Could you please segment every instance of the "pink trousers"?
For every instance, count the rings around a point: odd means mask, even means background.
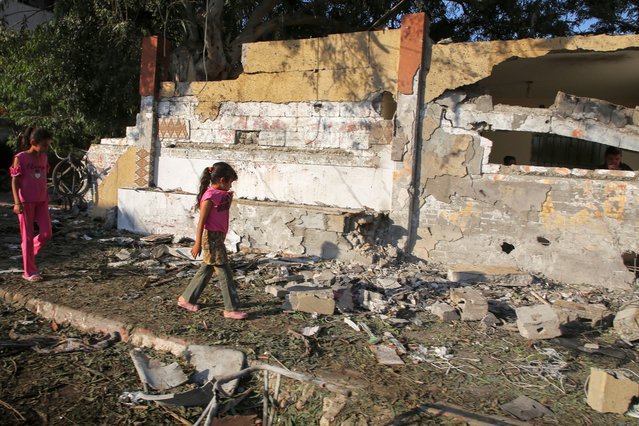
[[[21,243],[24,271],[24,276],[27,277],[38,273],[35,257],[42,248],[52,237],[52,230],[48,207],[48,202],[29,203],[26,202],[22,204],[23,212],[18,215],[20,224],[20,230],[22,238],[22,245]],[[38,224],[39,234],[34,237],[34,222]]]

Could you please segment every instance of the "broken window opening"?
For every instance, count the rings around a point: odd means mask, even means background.
[[[503,242],[501,245],[501,250],[507,254],[510,254],[515,248],[515,246],[507,242]]]
[[[624,252],[622,255],[622,259],[627,269],[631,272],[635,274],[635,278],[639,278],[639,255],[634,252]]]
[[[608,146],[597,142],[544,133],[521,132],[511,131],[487,131],[481,133],[483,137],[492,140],[492,146],[488,162],[494,164],[505,165],[514,158],[514,164],[547,167],[560,167],[592,170],[601,168],[605,163],[605,152]],[[621,150],[623,162],[629,165],[632,170],[639,170],[639,152]]]

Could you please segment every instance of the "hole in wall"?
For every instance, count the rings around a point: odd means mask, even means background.
[[[387,120],[391,120],[394,116],[397,109],[397,103],[391,93],[387,91],[385,91],[380,94],[376,95],[372,100],[372,106],[377,113],[381,115],[383,119]]]
[[[537,240],[540,244],[544,246],[548,246],[550,245],[550,241],[543,237],[539,236],[538,235]]]
[[[624,252],[622,255],[622,259],[626,267],[629,271],[634,273],[636,278],[639,278],[639,255],[635,252]]]
[[[507,242],[503,242],[501,245],[501,250],[507,254],[510,254],[515,248],[515,246]]]

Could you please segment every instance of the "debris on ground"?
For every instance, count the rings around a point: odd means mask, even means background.
[[[47,286],[25,287],[16,264],[20,256],[18,224],[3,225],[0,243],[8,255],[0,260],[0,286],[8,291],[27,292],[39,298],[92,311],[104,316],[116,315],[160,334],[192,340],[203,346],[227,345],[246,353],[250,365],[268,352],[268,359],[278,365],[335,379],[365,391],[349,399],[339,413],[324,416],[325,387],[312,388],[303,399],[303,389],[283,380],[276,394],[277,373],[271,373],[267,417],[295,424],[306,424],[333,418],[336,425],[347,421],[386,424],[401,416],[388,401],[401,401],[403,413],[415,423],[437,422],[434,408],[414,401],[444,401],[440,409],[461,419],[474,415],[496,420],[502,407],[522,395],[550,409],[558,423],[570,422],[575,409],[590,424],[623,423],[630,405],[605,415],[583,399],[583,390],[592,365],[604,371],[630,371],[628,381],[636,381],[636,343],[639,339],[637,288],[624,292],[552,282],[540,276],[509,270],[448,267],[381,256],[365,265],[313,257],[243,251],[229,254],[242,301],[252,320],[241,325],[223,320],[221,298],[213,280],[202,296],[202,310],[195,314],[175,309],[176,298],[200,265],[190,255],[190,241],[173,242],[172,234],[143,237],[98,226],[89,217],[64,218],[58,222],[51,245],[44,251],[41,263]],[[215,408],[230,414],[262,415],[262,375],[238,380],[240,392],[229,402]],[[150,384],[142,393],[158,396],[175,391],[171,397],[202,387],[201,380],[159,390]],[[0,398],[30,421],[39,416],[6,392],[0,391]],[[182,411],[160,412],[165,418],[194,420],[203,414],[202,406]],[[34,352],[0,347],[0,356],[42,356]],[[179,369],[190,378],[203,367],[178,363]],[[152,409],[156,403],[132,407],[124,419]],[[6,325],[2,341],[9,340],[9,329],[29,327],[16,321]],[[1,389],[12,385],[12,376],[0,378]],[[210,402],[215,389],[210,386],[201,401]],[[606,386],[600,395],[616,398]],[[15,393],[17,398],[30,396],[26,391]],[[19,332],[26,336],[47,333]],[[594,392],[592,375],[588,387]],[[518,424],[513,416],[509,424]]]

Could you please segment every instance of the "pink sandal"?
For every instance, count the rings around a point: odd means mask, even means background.
[[[43,279],[42,275],[38,274],[32,274],[34,275],[27,276],[23,276],[23,279],[30,282],[38,282],[43,280]]]
[[[193,312],[197,312],[199,309],[199,305],[190,303],[180,296],[180,297],[177,302],[177,305],[189,311]]]
[[[224,311],[223,314],[224,318],[228,319],[243,320],[247,318],[248,314],[244,312],[236,311]]]

